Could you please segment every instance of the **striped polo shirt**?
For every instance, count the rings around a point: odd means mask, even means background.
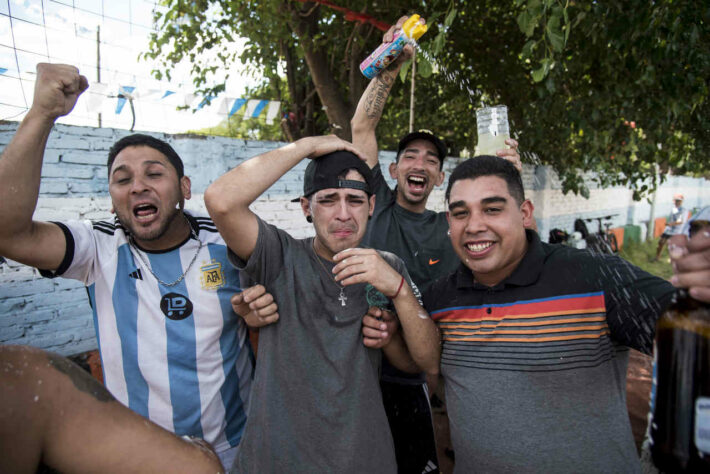
[[[67,240],[67,252],[58,270],[53,274],[42,272],[46,276],[60,276],[82,281],[87,287],[92,308],[106,387],[119,401],[138,413],[176,434],[201,437],[211,443],[218,452],[239,444],[246,419],[254,362],[245,324],[232,309],[230,297],[239,290],[239,272],[228,263],[226,245],[209,218],[186,214],[189,222],[203,244],[191,237],[175,248],[159,252],[147,252],[130,245],[120,221],[74,221],[59,223]],[[189,268],[184,279],[171,287],[159,283],[153,273],[166,283],[174,281]]]
[[[497,286],[487,287],[476,282],[471,271],[463,265],[454,273],[436,282],[424,296],[425,305],[440,329],[442,340],[441,370],[446,382],[446,397],[456,458],[456,472],[638,472],[639,465],[625,404],[625,378],[629,346],[648,354],[652,350],[655,322],[670,301],[674,288],[665,281],[646,273],[615,256],[602,256],[563,246],[542,243],[535,232],[527,231],[528,251],[515,271]]]

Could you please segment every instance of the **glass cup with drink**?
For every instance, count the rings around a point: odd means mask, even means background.
[[[480,109],[476,110],[476,114],[478,137],[478,143],[475,150],[475,155],[491,155],[496,156],[496,151],[506,148],[505,140],[510,138],[510,134],[508,120],[507,106],[503,105],[495,105],[497,106],[484,107]]]

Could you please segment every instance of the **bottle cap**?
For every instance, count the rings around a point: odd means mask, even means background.
[[[416,41],[426,32],[428,28],[426,24],[419,23],[420,15],[414,14],[403,24],[402,29],[407,36],[408,37]]]

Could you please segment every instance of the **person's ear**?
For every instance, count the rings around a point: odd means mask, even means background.
[[[397,162],[391,162],[389,166],[389,170],[390,176],[391,178],[396,180],[397,178],[397,173],[398,169],[397,166]]]
[[[369,214],[368,212],[369,218],[371,218],[374,212],[375,208],[376,195],[375,197],[374,193],[369,199]]]
[[[436,181],[435,184],[435,186],[439,186],[444,182],[445,176],[445,172],[441,171],[440,171]]]
[[[304,215],[306,218],[307,222],[312,223],[312,219],[310,205],[310,201],[306,198],[301,196],[300,201],[299,201]]]
[[[189,177],[185,176],[183,176],[180,180],[180,185],[184,200],[189,200],[191,197],[191,181]]]
[[[525,228],[536,229],[536,223],[534,217],[534,206],[530,200],[526,199],[520,206],[520,210],[523,217],[523,225]]]

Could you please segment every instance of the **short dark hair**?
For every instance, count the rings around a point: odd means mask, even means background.
[[[440,164],[440,170],[443,170],[443,164],[447,151],[446,145],[431,131],[422,129],[416,132],[410,133],[401,139],[398,145],[397,154],[394,162],[398,163],[401,155],[408,144],[415,140],[424,140],[430,142],[435,147]]]
[[[125,148],[131,146],[148,146],[162,153],[175,168],[179,179],[184,176],[184,168],[182,160],[172,147],[166,142],[149,135],[141,134],[133,134],[122,138],[113,145],[109,151],[107,167],[110,180],[110,174],[113,163],[117,155]]]
[[[459,180],[468,179],[474,179],[486,176],[496,176],[502,179],[506,182],[509,194],[515,199],[518,205],[521,205],[525,200],[524,190],[521,175],[511,162],[500,157],[488,155],[483,155],[468,159],[458,164],[451,174],[445,194],[445,198],[447,202],[449,201],[451,189],[454,183]]]

